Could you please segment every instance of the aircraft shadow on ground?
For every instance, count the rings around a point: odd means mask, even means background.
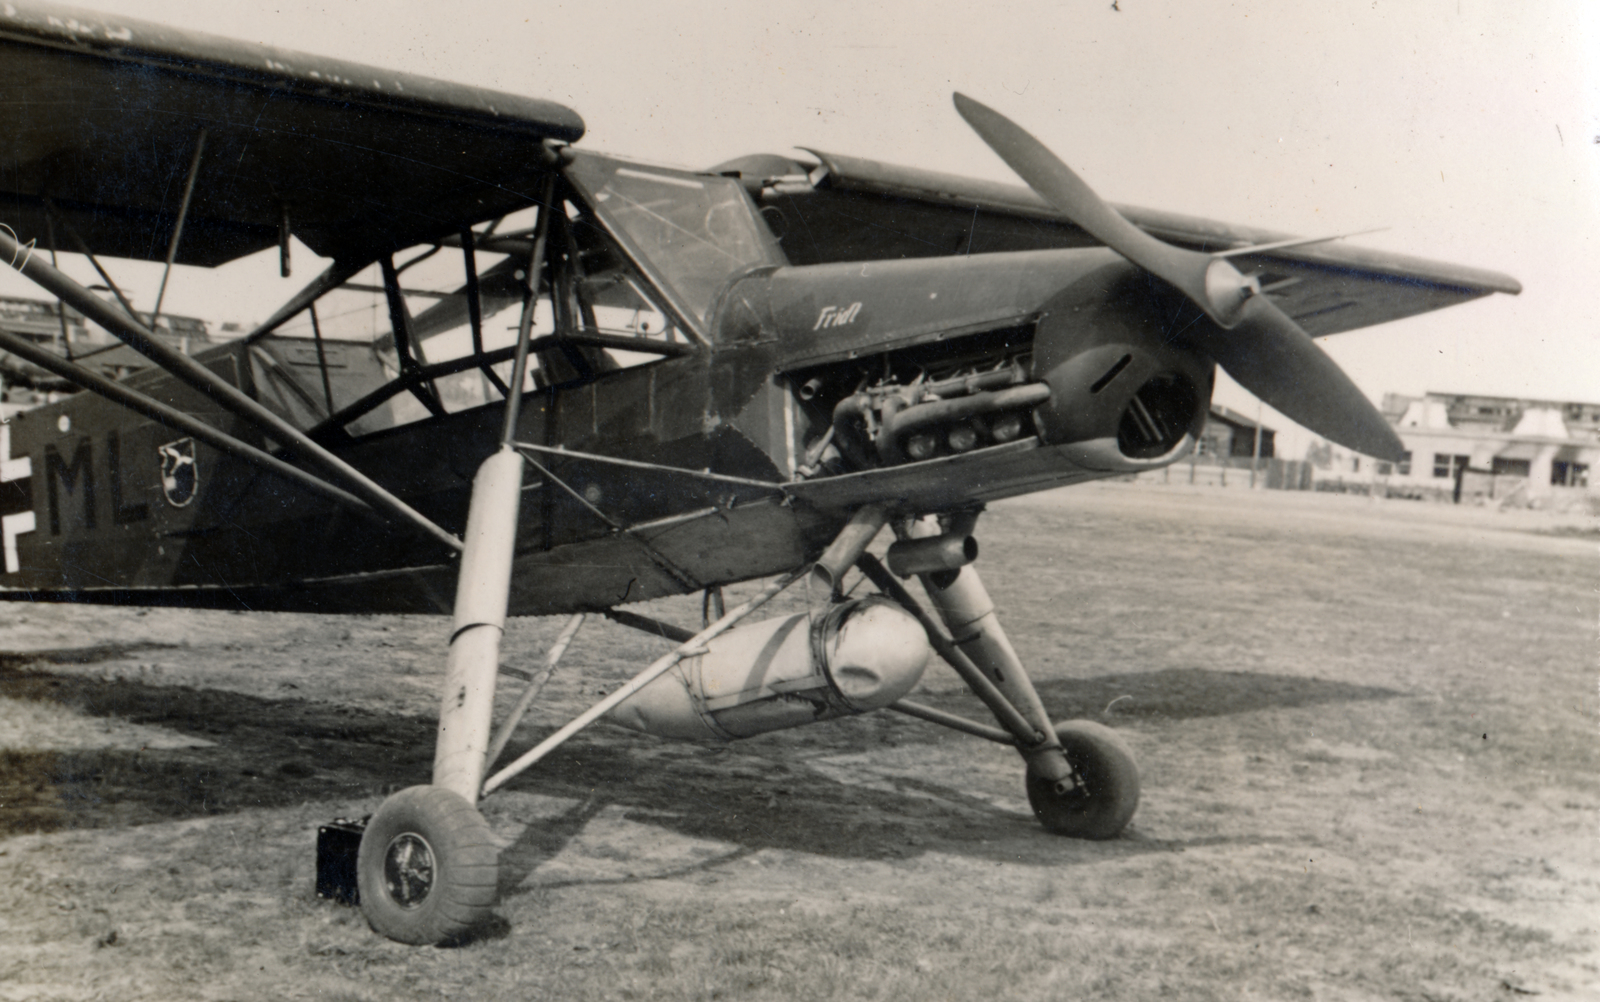
[[[507,853],[522,876],[560,851],[598,811],[612,806],[681,835],[732,845],[736,854],[774,848],[850,858],[892,859],[934,851],[1014,858],[1018,839],[1040,834],[1032,819],[931,779],[875,775],[871,786],[839,782],[807,766],[808,757],[869,754],[900,745],[917,746],[974,740],[895,714],[882,713],[773,734],[728,746],[671,742],[604,727],[589,730],[512,783],[510,789],[570,800],[576,807],[530,826]],[[87,714],[153,725],[216,742],[213,747],[171,750],[0,751],[0,834],[109,827],[327,801],[330,819],[349,803],[429,780],[435,725],[433,720],[297,699],[269,699],[229,692],[0,669],[0,697],[57,702]],[[1396,691],[1311,679],[1236,672],[1176,671],[1047,682],[1040,687],[1056,718],[1141,719],[1144,728],[1158,720],[1400,696]],[[934,694],[927,700],[971,713],[977,701],[962,693]],[[1112,851],[1159,851],[1170,845],[1125,838]],[[508,756],[528,746],[542,733],[512,743]]]
[[[1154,672],[1118,674],[1079,680],[1049,680],[1037,684],[1042,698],[1056,720],[1086,717],[1097,719],[1144,718],[1192,719],[1266,710],[1302,707],[1327,703],[1387,699],[1406,695],[1399,690],[1287,675],[1202,669],[1166,669]]]

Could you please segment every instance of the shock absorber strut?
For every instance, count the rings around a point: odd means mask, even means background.
[[[974,567],[966,566],[955,572],[919,574],[924,590],[950,632],[957,649],[963,652],[1034,727],[1044,737],[1036,746],[1019,748],[1033,774],[1061,786],[1069,786],[1074,782],[1073,772],[1054,733],[1054,726],[1012,644],[999,621],[994,604]],[[936,519],[926,518],[896,529],[903,538],[925,538],[943,533]],[[962,524],[951,527],[953,532],[969,534],[976,514],[955,517]]]

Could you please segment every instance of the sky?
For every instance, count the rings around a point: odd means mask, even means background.
[[[1525,290],[1320,341],[1369,396],[1436,391],[1600,402],[1600,59],[1600,6],[1576,0],[1252,3],[1217,0],[1065,0],[1006,3],[808,0],[802,4],[430,0],[192,3],[170,0],[99,0],[97,10],[554,100],[576,109],[588,124],[585,148],[698,169],[741,155],[806,147],[993,179],[1016,180],[953,111],[949,94],[960,89],[1032,130],[1107,200],[1293,233],[1319,235],[1387,227],[1356,244],[1510,273]],[[298,247],[294,279],[279,279],[274,259],[175,272],[164,309],[221,320],[260,320],[312,274],[310,251]],[[153,300],[160,267],[117,261],[113,276]],[[1254,398],[1223,379],[1215,400],[1253,414]],[[1300,436],[1268,408],[1265,423],[1279,427],[1287,456]],[[22,291],[14,275],[2,275],[0,292]]]

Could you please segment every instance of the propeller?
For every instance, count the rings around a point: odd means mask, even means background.
[[[1389,423],[1352,381],[1294,320],[1262,295],[1257,280],[1238,271],[1223,254],[1208,254],[1177,247],[1138,229],[1101,198],[1066,165],[1033,136],[995,110],[957,92],[953,97],[958,112],[989,146],[1045,201],[1109,248],[1181,292],[1213,322],[1214,327],[1195,326],[1199,346],[1245,388],[1289,418],[1341,445],[1381,459],[1398,460],[1404,447]]]

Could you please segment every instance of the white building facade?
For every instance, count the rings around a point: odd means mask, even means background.
[[[1402,462],[1387,470],[1388,464],[1378,464],[1374,473],[1393,488],[1411,488],[1426,494],[1448,494],[1456,500],[1486,500],[1554,507],[1587,504],[1600,495],[1600,404],[1550,401],[1430,392],[1419,398],[1387,394],[1382,409],[1395,426],[1407,451]]]

